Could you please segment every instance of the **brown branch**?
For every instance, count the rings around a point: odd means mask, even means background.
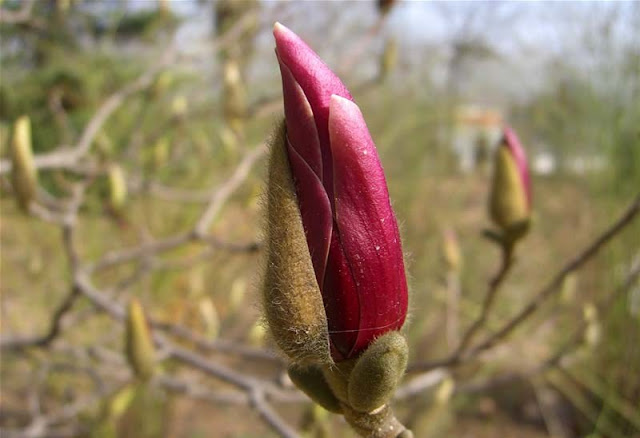
[[[261,144],[246,154],[233,173],[224,184],[217,189],[211,196],[207,207],[194,227],[194,232],[196,236],[203,236],[207,234],[207,229],[217,216],[226,202],[233,193],[248,176],[251,169],[258,159],[265,155],[267,148],[265,144]]]
[[[469,356],[473,356],[491,347],[496,343],[510,334],[516,327],[522,323],[536,311],[544,301],[560,288],[565,277],[572,272],[576,271],[590,259],[636,218],[640,210],[640,193],[619,219],[579,254],[573,259],[569,261],[539,293],[517,314],[492,335],[490,336],[477,346],[469,351]]]
[[[252,360],[259,360],[271,362],[275,364],[284,365],[285,363],[282,358],[267,350],[252,347],[240,344],[234,341],[222,340],[210,340],[182,326],[173,324],[165,323],[151,319],[150,323],[152,327],[179,338],[190,342],[197,348],[203,350],[212,351],[218,353],[230,353]]]
[[[151,242],[135,247],[108,253],[98,261],[87,268],[90,273],[145,257],[172,250],[190,242],[201,242],[217,248],[236,249],[253,251],[257,249],[256,244],[242,245],[223,245],[218,239],[207,234],[207,229],[212,221],[217,217],[225,203],[247,178],[252,167],[266,152],[266,145],[260,145],[246,154],[233,173],[228,179],[209,194],[209,202],[200,218],[194,226],[193,230]]]
[[[72,170],[76,168],[80,159],[86,155],[95,137],[109,117],[124,103],[127,98],[149,86],[157,73],[169,64],[175,54],[174,49],[169,49],[160,61],[147,70],[135,80],[110,96],[105,100],[92,117],[85,127],[75,146],[71,148],[62,146],[50,153],[35,155],[34,164],[37,169],[44,169],[55,168]],[[12,167],[11,162],[3,159],[0,163],[0,174],[10,172]]]
[[[250,397],[250,406],[255,409],[263,420],[275,431],[283,438],[299,438],[299,434],[287,424],[282,419],[272,408],[265,397],[264,391],[254,389],[249,393]]]
[[[408,372],[418,372],[431,370],[442,367],[450,367],[458,365],[476,356],[480,353],[491,348],[498,342],[506,337],[517,327],[529,318],[541,305],[545,301],[558,290],[567,275],[577,270],[593,257],[616,236],[632,223],[640,211],[640,193],[616,221],[554,275],[551,281],[537,293],[529,303],[519,312],[504,324],[496,331],[479,344],[464,351],[457,352],[436,361],[413,364],[408,367]]]
[[[588,325],[588,321],[582,321],[562,345],[546,359],[529,369],[515,372],[504,373],[474,382],[467,382],[457,383],[454,394],[476,394],[483,393],[520,380],[533,378],[557,366],[564,365],[570,361],[569,353],[583,341],[585,331]],[[437,385],[451,374],[445,369],[441,368],[425,372],[415,377],[396,391],[396,399],[407,399],[421,394]],[[627,292],[640,279],[640,255],[636,255],[623,282],[597,306],[603,314],[610,310],[614,302]]]
[[[479,330],[484,326],[495,301],[495,298],[500,287],[507,275],[513,263],[512,253],[510,246],[504,245],[501,248],[502,257],[501,260],[501,265],[499,270],[489,283],[489,287],[484,299],[479,317],[472,323],[463,336],[461,341],[454,354],[458,355],[462,355]]]
[[[65,297],[61,304],[57,307],[52,316],[47,332],[39,336],[25,337],[18,337],[4,336],[0,337],[0,350],[18,350],[31,347],[39,347],[41,348],[48,347],[54,339],[55,340],[62,331],[62,321],[72,308],[73,305],[79,295],[79,291],[75,288],[72,288],[71,292]]]

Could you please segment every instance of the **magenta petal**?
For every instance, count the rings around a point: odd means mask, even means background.
[[[329,145],[328,123],[329,115],[329,107],[332,93],[352,100],[352,97],[342,82],[304,41],[289,29],[277,22],[273,31],[276,44],[276,51],[280,62],[288,67],[295,80],[299,84],[312,109],[320,141],[323,164],[323,174],[322,179],[330,195],[331,192],[330,182],[332,178],[331,164],[332,160]]]
[[[504,142],[507,146],[518,167],[518,170],[520,174],[520,178],[524,187],[524,191],[527,196],[527,206],[531,209],[531,178],[529,174],[529,167],[527,163],[527,157],[516,133],[509,127],[505,125],[503,132],[504,138]]]
[[[331,206],[325,190],[318,177],[292,146],[288,140],[287,144],[289,159],[294,178],[300,211],[313,266],[320,290],[322,291],[333,224]]]
[[[337,361],[349,358],[358,338],[358,333],[360,325],[360,311],[361,303],[351,270],[341,244],[341,238],[334,228],[332,235],[326,273],[322,293],[328,325],[333,359]]]
[[[292,146],[300,155],[318,177],[322,181],[322,159],[320,146],[317,129],[315,124],[313,112],[301,88],[295,80],[287,66],[279,61],[282,79],[284,103],[285,117],[287,129],[287,137]]]
[[[329,123],[329,129],[333,159],[335,204],[335,218],[341,243],[350,271],[343,270],[340,275],[352,275],[356,286],[360,309],[360,318],[357,339],[350,354],[354,355],[364,348],[376,337],[390,330],[400,329],[405,321],[408,303],[407,288],[401,245],[397,223],[391,207],[386,182],[376,149],[358,106],[354,103],[338,96],[332,96]],[[334,255],[331,249],[330,260]]]

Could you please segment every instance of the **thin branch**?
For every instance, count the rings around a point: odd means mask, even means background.
[[[40,336],[26,337],[15,337],[7,336],[0,337],[0,350],[17,350],[30,347],[48,347],[52,341],[56,339],[62,330],[62,321],[71,309],[79,294],[77,288],[72,288],[71,292],[65,297],[61,304],[57,307],[52,316],[48,331]]]
[[[415,377],[397,389],[395,395],[395,399],[400,400],[406,399],[422,393],[429,389],[433,388],[450,376],[449,372],[443,369],[435,369],[421,374]]]
[[[135,247],[108,253],[101,258],[98,262],[88,267],[88,272],[95,272],[110,267],[153,255],[172,250],[190,242],[201,242],[217,248],[222,247],[226,249],[255,251],[258,247],[252,243],[246,246],[221,243],[218,239],[207,234],[207,229],[212,221],[217,217],[225,203],[247,178],[252,167],[266,152],[266,146],[260,145],[246,154],[233,173],[228,179],[209,194],[209,202],[193,230],[151,242]]]
[[[259,414],[266,423],[283,438],[299,438],[300,436],[297,432],[288,425],[282,419],[272,408],[266,399],[263,391],[254,390],[250,392],[250,404]]]
[[[572,361],[569,355],[573,349],[580,345],[583,340],[585,331],[588,326],[588,321],[582,321],[562,345],[546,359],[528,370],[500,374],[479,381],[456,383],[455,394],[480,394],[523,379],[531,379],[557,366],[568,366]],[[440,368],[425,372],[415,377],[396,391],[396,399],[406,399],[420,394],[434,387],[451,374],[444,369]],[[604,314],[611,308],[614,302],[627,292],[640,279],[640,255],[636,255],[625,278],[618,287],[603,300],[598,306]]]
[[[252,347],[240,344],[236,341],[220,340],[210,340],[182,326],[153,320],[149,320],[151,326],[164,332],[190,342],[198,349],[212,351],[218,353],[232,353],[247,359],[273,362],[275,364],[284,365],[284,361],[277,355],[267,350]]]
[[[461,341],[454,354],[459,355],[463,354],[466,349],[471,342],[478,331],[484,326],[495,301],[495,298],[500,287],[507,275],[513,263],[513,258],[509,246],[503,245],[501,248],[502,255],[500,268],[496,275],[491,280],[483,302],[480,315],[471,325],[464,334]]]
[[[636,218],[640,210],[640,193],[620,218],[591,244],[577,256],[566,264],[542,290],[517,314],[492,335],[490,336],[477,346],[469,351],[469,356],[473,356],[491,347],[496,343],[510,334],[516,327],[522,323],[536,311],[544,301],[560,288],[566,276],[572,272],[576,271],[590,259]]]
[[[456,352],[439,360],[414,364],[409,366],[408,372],[417,372],[426,371],[442,367],[450,367],[458,365],[476,356],[480,353],[491,348],[507,336],[517,327],[526,320],[554,293],[558,290],[567,275],[577,270],[593,257],[615,237],[634,221],[640,211],[640,193],[621,216],[616,221],[554,275],[551,281],[536,294],[524,308],[478,345],[465,351]]]
[[[267,149],[266,145],[262,144],[247,153],[228,180],[211,195],[209,203],[206,209],[194,227],[194,233],[198,236],[202,236],[206,235],[206,231],[217,216],[228,199],[233,193],[246,179],[251,169],[258,159],[265,155]]]
[[[218,404],[247,405],[249,402],[249,398],[246,393],[237,391],[215,391],[207,390],[203,385],[196,382],[190,382],[166,375],[161,375],[154,377],[152,383],[160,386],[167,390],[178,393],[197,400],[205,401],[209,403]]]
[[[160,61],[147,70],[135,80],[107,98],[95,113],[85,127],[76,145],[72,148],[62,146],[50,153],[35,155],[34,164],[37,169],[59,168],[73,170],[77,165],[79,160],[87,154],[95,137],[109,117],[122,105],[127,98],[149,86],[152,82],[156,74],[170,63],[175,53],[173,49],[167,51]],[[11,172],[12,165],[9,160],[1,160],[0,165],[0,174]]]

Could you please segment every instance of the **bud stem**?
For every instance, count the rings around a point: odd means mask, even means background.
[[[371,412],[367,413],[358,412],[343,402],[343,414],[346,420],[358,434],[364,437],[373,438],[413,438],[413,433],[397,420],[392,410],[389,405],[385,405]]]
[[[481,314],[467,330],[458,347],[456,354],[462,354],[470,344],[479,329],[483,327],[492,308],[499,288],[509,271],[513,263],[513,254],[514,242],[509,240],[503,240],[500,245],[502,256],[501,265],[497,273],[490,281],[488,290],[482,305]]]

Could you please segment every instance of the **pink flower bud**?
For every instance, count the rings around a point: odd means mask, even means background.
[[[510,127],[505,126],[503,130],[503,143],[508,149],[515,162],[519,172],[520,181],[526,196],[527,206],[530,210],[531,206],[531,184],[527,158],[524,150],[515,132]]]
[[[490,202],[490,212],[493,219],[498,225],[506,231],[517,229],[528,223],[531,211],[531,184],[526,155],[515,132],[508,127],[504,127],[503,137],[495,156],[494,174]]]
[[[389,331],[401,329],[407,310],[407,287],[401,245],[397,223],[391,207],[386,182],[376,149],[360,110],[341,81],[297,35],[282,25],[276,24],[274,28],[277,55],[282,75],[288,156],[309,251],[327,317],[332,357],[337,361],[357,356],[376,338]]]

